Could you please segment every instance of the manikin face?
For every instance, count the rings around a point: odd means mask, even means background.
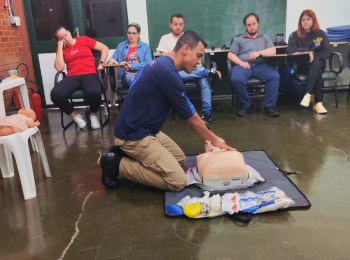
[[[246,27],[247,33],[251,36],[257,35],[255,34],[257,33],[259,24],[254,16],[249,16],[246,20]]]
[[[137,42],[140,36],[140,33],[138,33],[136,28],[132,26],[130,26],[127,30],[127,34],[128,40],[130,44],[135,43]]]
[[[180,36],[182,34],[184,27],[184,22],[183,18],[180,18],[174,17],[173,16],[172,21],[169,25],[171,29],[174,36]]]
[[[304,15],[301,20],[301,24],[302,28],[306,31],[304,32],[310,32],[310,30],[313,25],[313,20],[310,16]]]
[[[182,50],[180,50],[184,53],[183,62],[183,70],[187,73],[189,74],[193,72],[198,65],[201,64],[201,60],[204,54],[204,46],[202,42],[199,42],[197,46],[192,50],[190,48],[187,44],[183,46]]]
[[[64,46],[64,47],[68,47],[73,45],[73,39],[71,34],[70,31],[69,31],[64,28],[62,28],[57,31],[56,36],[58,40],[63,42]]]

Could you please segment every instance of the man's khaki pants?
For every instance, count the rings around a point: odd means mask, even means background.
[[[119,170],[120,177],[123,177],[139,183],[165,190],[174,191],[180,191],[187,185],[187,177],[182,168],[181,165],[185,163],[186,158],[184,153],[174,141],[162,132],[160,132],[155,136],[149,136],[137,141],[126,141],[116,138],[115,141],[115,145],[120,147],[123,152],[131,158],[123,157],[120,163]]]

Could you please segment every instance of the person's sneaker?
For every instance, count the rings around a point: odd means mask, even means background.
[[[219,70],[218,72],[217,70],[212,68],[209,72],[208,75],[209,76],[207,76],[211,83],[213,83],[218,80],[221,80],[222,78],[222,76]]]
[[[92,129],[99,129],[101,125],[100,124],[99,120],[98,120],[97,116],[93,115],[90,115],[90,117],[91,125]]]
[[[248,114],[248,109],[240,109],[237,113],[238,116],[243,117],[247,116]]]
[[[313,109],[316,113],[321,114],[327,113],[328,112],[324,107],[322,102],[319,102],[315,105],[314,105]]]
[[[279,116],[279,112],[274,109],[275,108],[269,107],[265,107],[264,110],[264,114],[265,114],[270,117],[275,117]]]
[[[76,114],[78,115],[72,119],[76,122],[75,123],[80,127],[78,128],[84,128],[86,126],[86,122],[85,122],[80,114]]]
[[[308,92],[307,94],[305,94],[300,104],[300,105],[305,107],[309,107],[311,96]]]
[[[109,189],[111,189],[118,188],[120,184],[119,179],[118,181],[117,177],[119,174],[119,168],[120,162],[123,156],[119,153],[113,153],[105,152],[101,154],[100,161],[100,166],[102,170],[102,174],[101,179],[102,183]]]
[[[206,125],[208,129],[210,129],[211,119],[211,114],[205,113],[203,114],[202,114],[201,118],[204,122]]]

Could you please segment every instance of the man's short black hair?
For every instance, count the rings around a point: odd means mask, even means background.
[[[246,19],[247,21],[248,17],[253,16],[255,17],[258,23],[259,23],[259,16],[257,14],[253,13],[248,13],[243,19],[243,23],[246,27]]]
[[[206,49],[207,45],[207,44],[196,32],[192,31],[186,31],[178,40],[173,51],[176,52],[178,52],[185,44],[189,45],[190,49],[192,50],[198,46],[199,42],[203,42],[202,43]]]
[[[176,13],[172,15],[170,21],[170,23],[172,23],[172,19],[175,17],[178,18],[182,18],[184,21],[184,18],[182,14],[180,13]]]

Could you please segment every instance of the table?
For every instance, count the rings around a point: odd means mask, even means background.
[[[266,55],[262,55],[262,57],[284,57],[291,56],[306,55],[314,52],[310,51],[307,51],[305,52],[297,52],[290,54],[284,53],[286,54],[282,54]]]
[[[219,48],[215,48],[214,50],[210,49],[205,49],[205,54],[204,52],[205,60],[205,66],[203,67],[208,68],[209,68],[210,64],[210,55],[214,55],[215,53],[224,52],[228,53],[229,50],[227,49],[228,50],[223,50]],[[155,58],[161,56],[161,53],[157,51],[158,52],[154,52],[153,54]]]
[[[19,99],[21,103],[21,106],[25,108],[30,108],[30,103],[28,95],[28,92],[25,80],[24,78],[19,77],[16,79],[12,79],[9,77],[5,79],[0,83],[0,117],[5,116],[6,116],[5,106],[3,96],[3,92],[8,89],[15,88],[16,88],[18,93]]]
[[[120,67],[124,65],[122,64],[110,64],[108,65],[104,65],[101,67],[105,68],[118,67]]]
[[[349,44],[349,41],[344,41],[346,42],[331,42],[329,43],[335,47],[338,45],[347,44]]]

